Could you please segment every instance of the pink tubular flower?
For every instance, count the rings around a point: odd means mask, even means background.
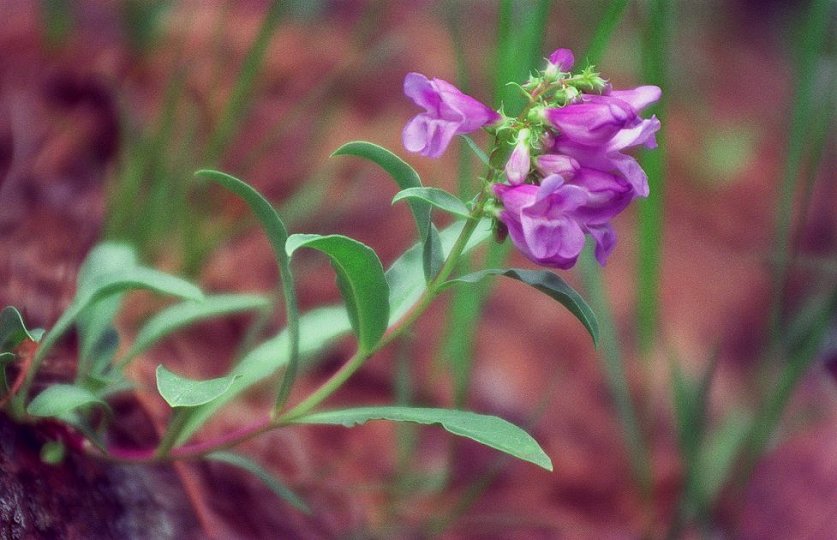
[[[616,235],[609,222],[628,206],[634,198],[648,196],[647,177],[636,160],[622,151],[640,145],[650,148],[656,147],[655,133],[661,128],[655,116],[645,120],[638,115],[640,111],[660,98],[660,89],[654,86],[644,86],[629,90],[612,90],[608,85],[604,95],[582,94],[577,101],[563,107],[547,108],[543,114],[551,127],[541,139],[545,153],[535,157],[537,175],[542,176],[541,185],[516,185],[509,175],[511,186],[495,185],[493,191],[504,207],[498,217],[505,225],[514,244],[528,258],[538,264],[566,269],[574,265],[588,235],[594,240],[596,260],[603,266],[615,246]]]
[[[537,168],[543,175],[547,176],[551,174],[556,174],[560,175],[566,180],[573,177],[579,169],[580,165],[577,160],[569,156],[558,154],[544,154],[537,157]]]
[[[583,248],[585,239],[585,227],[576,212],[587,203],[588,195],[583,188],[565,183],[560,175],[550,175],[543,180],[540,186],[525,184],[514,186],[499,184],[493,186],[494,192],[503,205],[499,218],[504,223],[515,246],[528,258],[537,264],[565,269],[572,268]]]
[[[552,141],[551,153],[576,160],[583,170],[592,170],[607,174],[630,186],[633,197],[646,197],[648,193],[647,176],[635,159],[622,152],[635,146],[656,147],[655,133],[660,129],[660,121],[655,117],[641,119],[637,113],[660,98],[661,92],[657,86],[642,86],[629,90],[610,90],[606,96],[584,96],[581,104],[573,104],[552,111],[570,110],[569,113],[546,113],[558,121],[553,124],[561,131]],[[585,134],[583,121],[586,117],[593,127]],[[573,108],[582,106],[586,109],[574,112]],[[546,154],[538,159],[544,159],[551,154]]]
[[[404,81],[404,93],[426,111],[413,117],[404,128],[402,136],[404,145],[407,150],[429,157],[439,157],[445,150],[455,135],[468,133],[499,120],[501,116],[472,97],[466,95],[450,83],[440,79],[430,79],[418,73],[408,73]]]
[[[556,50],[549,56],[547,70],[554,69],[563,72],[569,72],[572,68],[574,64],[574,57],[573,52],[569,49],[560,48]]]
[[[610,90],[607,95],[582,95],[580,101],[563,107],[546,109],[545,116],[548,122],[559,130],[561,136],[572,142],[589,146],[604,146],[609,150],[618,150],[641,143],[652,149],[656,144],[652,136],[659,128],[659,121],[654,117],[645,121],[638,116],[638,112],[659,99],[661,92],[657,86],[643,86],[635,89],[622,91]]]

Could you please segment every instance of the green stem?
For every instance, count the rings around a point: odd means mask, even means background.
[[[429,284],[416,306],[400,321],[373,347],[368,350],[359,350],[336,372],[316,390],[302,401],[278,418],[278,423],[287,423],[309,412],[340,388],[369,358],[403,334],[424,312],[438,295],[442,285],[450,275],[456,266],[466,246],[478,223],[487,199],[486,191],[482,191],[471,213],[471,218],[467,221],[439,272]]]

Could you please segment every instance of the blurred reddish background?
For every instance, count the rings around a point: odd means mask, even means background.
[[[554,474],[510,460],[471,508],[447,530],[451,538],[617,538],[664,533],[682,483],[668,385],[672,354],[697,375],[717,350],[720,362],[709,409],[712,419],[753,407],[757,382],[752,377],[766,340],[776,196],[785,156],[793,72],[791,42],[804,2],[678,2],[665,128],[668,151],[661,293],[662,317],[650,365],[629,357],[628,369],[652,436],[654,489],[650,504],[633,485],[621,433],[594,350],[580,324],[545,297],[511,283],[500,283],[488,302],[475,345],[475,372],[469,408],[527,426],[556,464]],[[127,132],[153,126],[172,77],[183,69],[198,140],[207,122],[218,117],[243,59],[263,20],[266,3],[186,1],[162,4],[145,38],[128,12],[136,2],[70,1],[66,30],[46,20],[38,2],[0,2],[0,230],[0,302],[19,306],[33,326],[52,324],[71,298],[77,266],[102,232],[106,190],[114,183]],[[456,152],[435,161],[405,154],[400,145],[401,128],[415,110],[400,90],[408,70],[455,81],[455,54],[446,21],[451,5],[445,2],[368,1],[292,2],[277,28],[240,131],[220,161],[220,168],[244,178],[280,205],[304,183],[325,181],[321,208],[299,208],[292,232],[345,233],[375,248],[386,267],[412,242],[407,209],[388,204],[397,189],[380,171],[351,159],[327,157],[342,143],[357,139],[373,141],[402,154],[428,184],[456,191]],[[192,468],[203,502],[196,503],[206,525],[228,537],[330,537],[351,533],[408,538],[432,517],[447,513],[470,484],[497,465],[498,454],[468,442],[456,442],[448,489],[435,490],[449,455],[449,434],[425,428],[405,491],[399,498],[387,491],[396,467],[395,427],[375,422],[357,429],[297,428],[269,434],[245,445],[243,451],[272,469],[311,504],[315,515],[306,516],[277,501],[256,481],[215,465]],[[743,492],[732,491],[717,510],[723,534],[738,538],[830,538],[837,529],[837,393],[822,364],[816,364],[799,387],[780,435]],[[247,219],[245,207],[224,200],[216,218],[229,235],[209,256],[198,277],[207,290],[268,291],[278,277],[261,231],[234,225]],[[237,319],[199,326],[153,350],[138,375],[151,383],[153,366],[162,360],[196,376],[218,375],[228,364],[247,320]],[[469,94],[489,101],[497,5],[471,0],[460,5]],[[451,384],[433,360],[445,320],[441,304],[419,322],[410,345],[421,404],[450,405]],[[603,274],[621,332],[631,340],[635,267],[634,216],[629,213],[616,221],[620,242]],[[583,51],[606,3],[563,0],[552,5],[543,55],[560,46]],[[641,6],[631,5],[598,69],[618,87],[640,83],[637,41]],[[836,185],[820,181],[798,243],[809,253],[833,256],[837,246]],[[391,402],[393,350],[372,360],[330,404]],[[339,299],[331,271],[320,259],[299,261],[300,293],[303,309]],[[256,394],[226,410],[205,434],[221,432],[264,410],[270,396]],[[294,396],[302,396],[342,363],[352,344],[343,343],[300,382]],[[151,305],[136,298],[123,315],[123,331],[129,336]],[[160,266],[178,267],[180,257],[163,249],[156,254]],[[72,368],[72,352],[52,363],[56,376]],[[187,154],[182,157],[195,169],[207,164]],[[834,152],[821,170],[833,175]],[[152,417],[165,412],[146,399]],[[262,155],[252,153],[273,137]],[[529,264],[512,254],[514,265]]]

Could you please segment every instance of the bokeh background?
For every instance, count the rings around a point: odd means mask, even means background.
[[[298,0],[282,1],[0,0],[0,301],[20,307],[32,326],[50,326],[73,297],[76,268],[95,242],[106,237],[132,242],[148,263],[192,277],[209,291],[270,292],[279,278],[268,243],[242,204],[193,180],[193,170],[214,166],[248,181],[274,202],[293,232],[345,233],[376,249],[386,267],[413,242],[408,210],[389,203],[397,188],[380,170],[359,160],[328,155],[349,140],[370,140],[403,155],[429,185],[465,193],[476,188],[480,165],[464,145],[435,160],[406,155],[399,140],[402,127],[417,110],[401,92],[404,75],[411,70],[456,83],[487,104],[511,95],[501,76],[524,74],[557,47],[573,48],[581,65],[604,21],[616,12],[612,34],[596,66],[617,88],[652,82],[663,85],[663,145],[646,165],[655,168],[653,200],[617,219],[619,243],[605,270],[561,273],[591,300],[613,339],[597,351],[578,322],[548,299],[513,282],[443,299],[420,321],[409,339],[374,358],[329,404],[411,403],[440,406],[462,405],[527,426],[555,463],[551,474],[431,428],[409,429],[378,422],[354,429],[296,428],[265,435],[241,448],[308,501],[314,514],[300,514],[253,479],[221,466],[198,464],[181,473],[202,530],[223,537],[417,537],[440,534],[453,538],[614,538],[715,535],[739,538],[831,538],[837,530],[837,413],[834,293],[837,280],[837,191],[834,128],[835,16],[834,2],[721,0],[659,2]],[[153,368],[161,361],[195,377],[219,376],[229,367],[252,321],[236,317],[196,327],[152,350],[134,372],[153,388]],[[765,438],[764,452],[749,463],[744,438],[770,402],[787,367],[801,357],[793,339],[810,346],[777,428]],[[303,310],[340,300],[330,268],[314,255],[295,262]],[[709,372],[704,428],[684,421],[673,390],[676,380],[692,386]],[[223,411],[202,436],[230,430],[270,405],[270,393],[257,391]],[[337,343],[307,369],[294,395],[297,399],[340,366],[353,349],[350,341]],[[630,444],[614,368],[622,365],[643,445]],[[127,338],[160,300],[132,296],[119,321]],[[508,257],[510,266],[531,266],[513,252],[490,246],[472,262]],[[73,372],[73,348],[69,346],[48,366],[55,378]],[[682,503],[691,484],[714,494],[699,511]],[[142,391],[137,405],[155,424],[167,411]],[[703,441],[696,462],[683,452],[690,433]],[[265,330],[282,327],[280,314]]]

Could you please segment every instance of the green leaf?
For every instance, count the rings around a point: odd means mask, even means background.
[[[292,491],[273,474],[254,461],[241,455],[232,452],[224,451],[218,451],[206,455],[207,459],[218,461],[229,464],[249,472],[260,480],[277,496],[303,512],[311,515],[311,509],[301,498]]]
[[[95,366],[107,365],[112,358],[102,358],[101,353],[108,353],[107,346],[113,336],[108,334],[115,333],[112,323],[121,305],[123,294],[113,294],[97,301],[79,313],[76,324],[80,340],[80,358],[77,373],[77,381],[81,381],[95,371]],[[114,242],[105,242],[97,245],[90,251],[79,269],[77,280],[77,297],[89,293],[104,276],[138,266],[136,254],[133,248],[126,244]]]
[[[450,433],[468,438],[522,460],[530,462],[551,471],[553,463],[534,439],[522,429],[500,418],[466,411],[447,409],[380,406],[312,413],[293,420],[294,424],[326,424],[350,427],[372,420],[386,420],[424,424],[439,424]]]
[[[240,362],[231,370],[231,374],[237,376],[228,391],[211,402],[188,410],[188,416],[183,422],[174,445],[179,445],[185,442],[221,407],[255,384],[271,376],[288,364],[288,334],[287,329],[255,348],[242,358]],[[332,344],[334,340],[352,331],[345,309],[341,306],[330,306],[313,310],[300,317],[300,358],[313,356]]]
[[[419,176],[413,168],[392,152],[378,145],[363,141],[354,141],[346,144],[337,149],[331,156],[339,156],[348,155],[365,158],[377,164],[387,172],[402,190],[410,188],[421,187],[421,181]],[[429,229],[431,207],[426,201],[419,199],[413,199],[408,202],[415,220],[420,240],[424,242]]]
[[[426,288],[426,282],[423,267],[423,249],[420,243],[413,246],[402,254],[391,266],[387,271],[385,276],[390,289],[390,313],[389,326],[397,323],[416,303]],[[459,221],[446,228],[439,234],[442,254],[446,257],[466,222]],[[486,219],[479,224],[472,235],[463,253],[466,253],[488,238],[492,235],[490,222]]]
[[[471,216],[468,208],[460,199],[444,190],[432,187],[414,187],[401,190],[396,194],[392,200],[393,204],[406,199],[410,201],[417,200],[424,201],[433,206],[456,216],[471,220]]]
[[[585,326],[593,340],[594,344],[598,344],[599,331],[596,317],[592,310],[580,295],[562,279],[553,273],[544,270],[506,269],[487,269],[463,276],[445,283],[445,287],[457,283],[475,283],[489,276],[503,275],[527,284],[549,296],[563,305]]]
[[[102,277],[128,268],[138,266],[137,256],[133,248],[127,244],[115,242],[104,242],[95,246],[88,254],[79,269],[77,280],[78,293],[82,294],[90,291]]]
[[[123,367],[138,355],[145,351],[155,343],[180,329],[211,318],[217,317],[250,310],[264,309],[270,306],[269,300],[261,296],[241,294],[220,295],[208,296],[201,301],[189,301],[173,305],[159,312],[146,323],[137,335],[130,349],[119,362],[119,368]]]
[[[426,281],[428,282],[434,278],[441,268],[444,263],[444,255],[439,232],[433,223],[430,223],[430,230],[426,240],[423,246],[423,270]]]
[[[252,386],[271,376],[288,363],[288,333],[286,329],[277,336],[261,344],[241,359],[231,373],[241,376],[234,381],[229,391],[210,403],[189,410],[175,444],[183,444],[221,407]],[[422,244],[416,243],[394,262],[385,275],[390,288],[390,310],[389,325],[394,324],[412,308],[427,286],[422,269]],[[313,356],[329,347],[335,340],[351,332],[352,328],[345,309],[341,306],[327,306],[310,311],[300,317],[300,356],[304,358]],[[459,221],[439,233],[443,253],[449,252],[465,222]],[[475,231],[466,247],[466,253],[491,235],[490,223],[485,219]]]
[[[15,411],[22,412],[29,388],[40,365],[48,351],[73,324],[81,312],[103,298],[131,289],[145,289],[189,299],[201,299],[204,295],[196,286],[182,279],[151,269],[141,267],[129,268],[98,276],[79,291],[70,306],[64,311],[55,324],[44,336],[33,360],[32,367],[27,374],[21,389],[15,397],[13,406]]]
[[[218,183],[243,199],[260,222],[272,247],[280,273],[289,334],[289,362],[276,397],[276,408],[280,407],[289,395],[296,376],[299,353],[300,330],[299,315],[293,276],[290,266],[290,256],[286,249],[288,234],[286,226],[273,206],[256,190],[244,182],[232,176],[217,171],[201,170],[195,174]]]
[[[11,306],[6,306],[0,313],[0,352],[5,351],[10,351],[26,340],[36,341],[25,325],[21,315],[17,309]]]
[[[463,138],[469,147],[481,162],[485,165],[489,165],[489,158],[485,153],[476,143],[472,138],[466,135],[460,136]]]
[[[389,290],[380,261],[372,249],[357,241],[341,235],[324,236],[305,234],[298,234],[289,237],[286,248],[289,255],[303,247],[319,250],[329,256],[338,278],[338,285],[343,296],[352,326],[358,338],[360,350],[367,351],[374,347],[386,331],[389,319]]]
[[[34,398],[26,408],[29,415],[41,417],[61,417],[81,407],[94,404],[106,406],[104,402],[87,389],[78,386],[66,384],[57,384],[48,387]]]
[[[100,335],[98,339],[89,352],[90,360],[90,368],[85,380],[89,380],[92,378],[102,378],[110,368],[119,346],[119,335],[114,327],[109,326]]]
[[[157,365],[156,376],[158,392],[171,407],[193,407],[209,403],[228,391],[237,375],[232,374],[222,377],[206,380],[194,380],[179,376],[171,372],[162,365]]]

